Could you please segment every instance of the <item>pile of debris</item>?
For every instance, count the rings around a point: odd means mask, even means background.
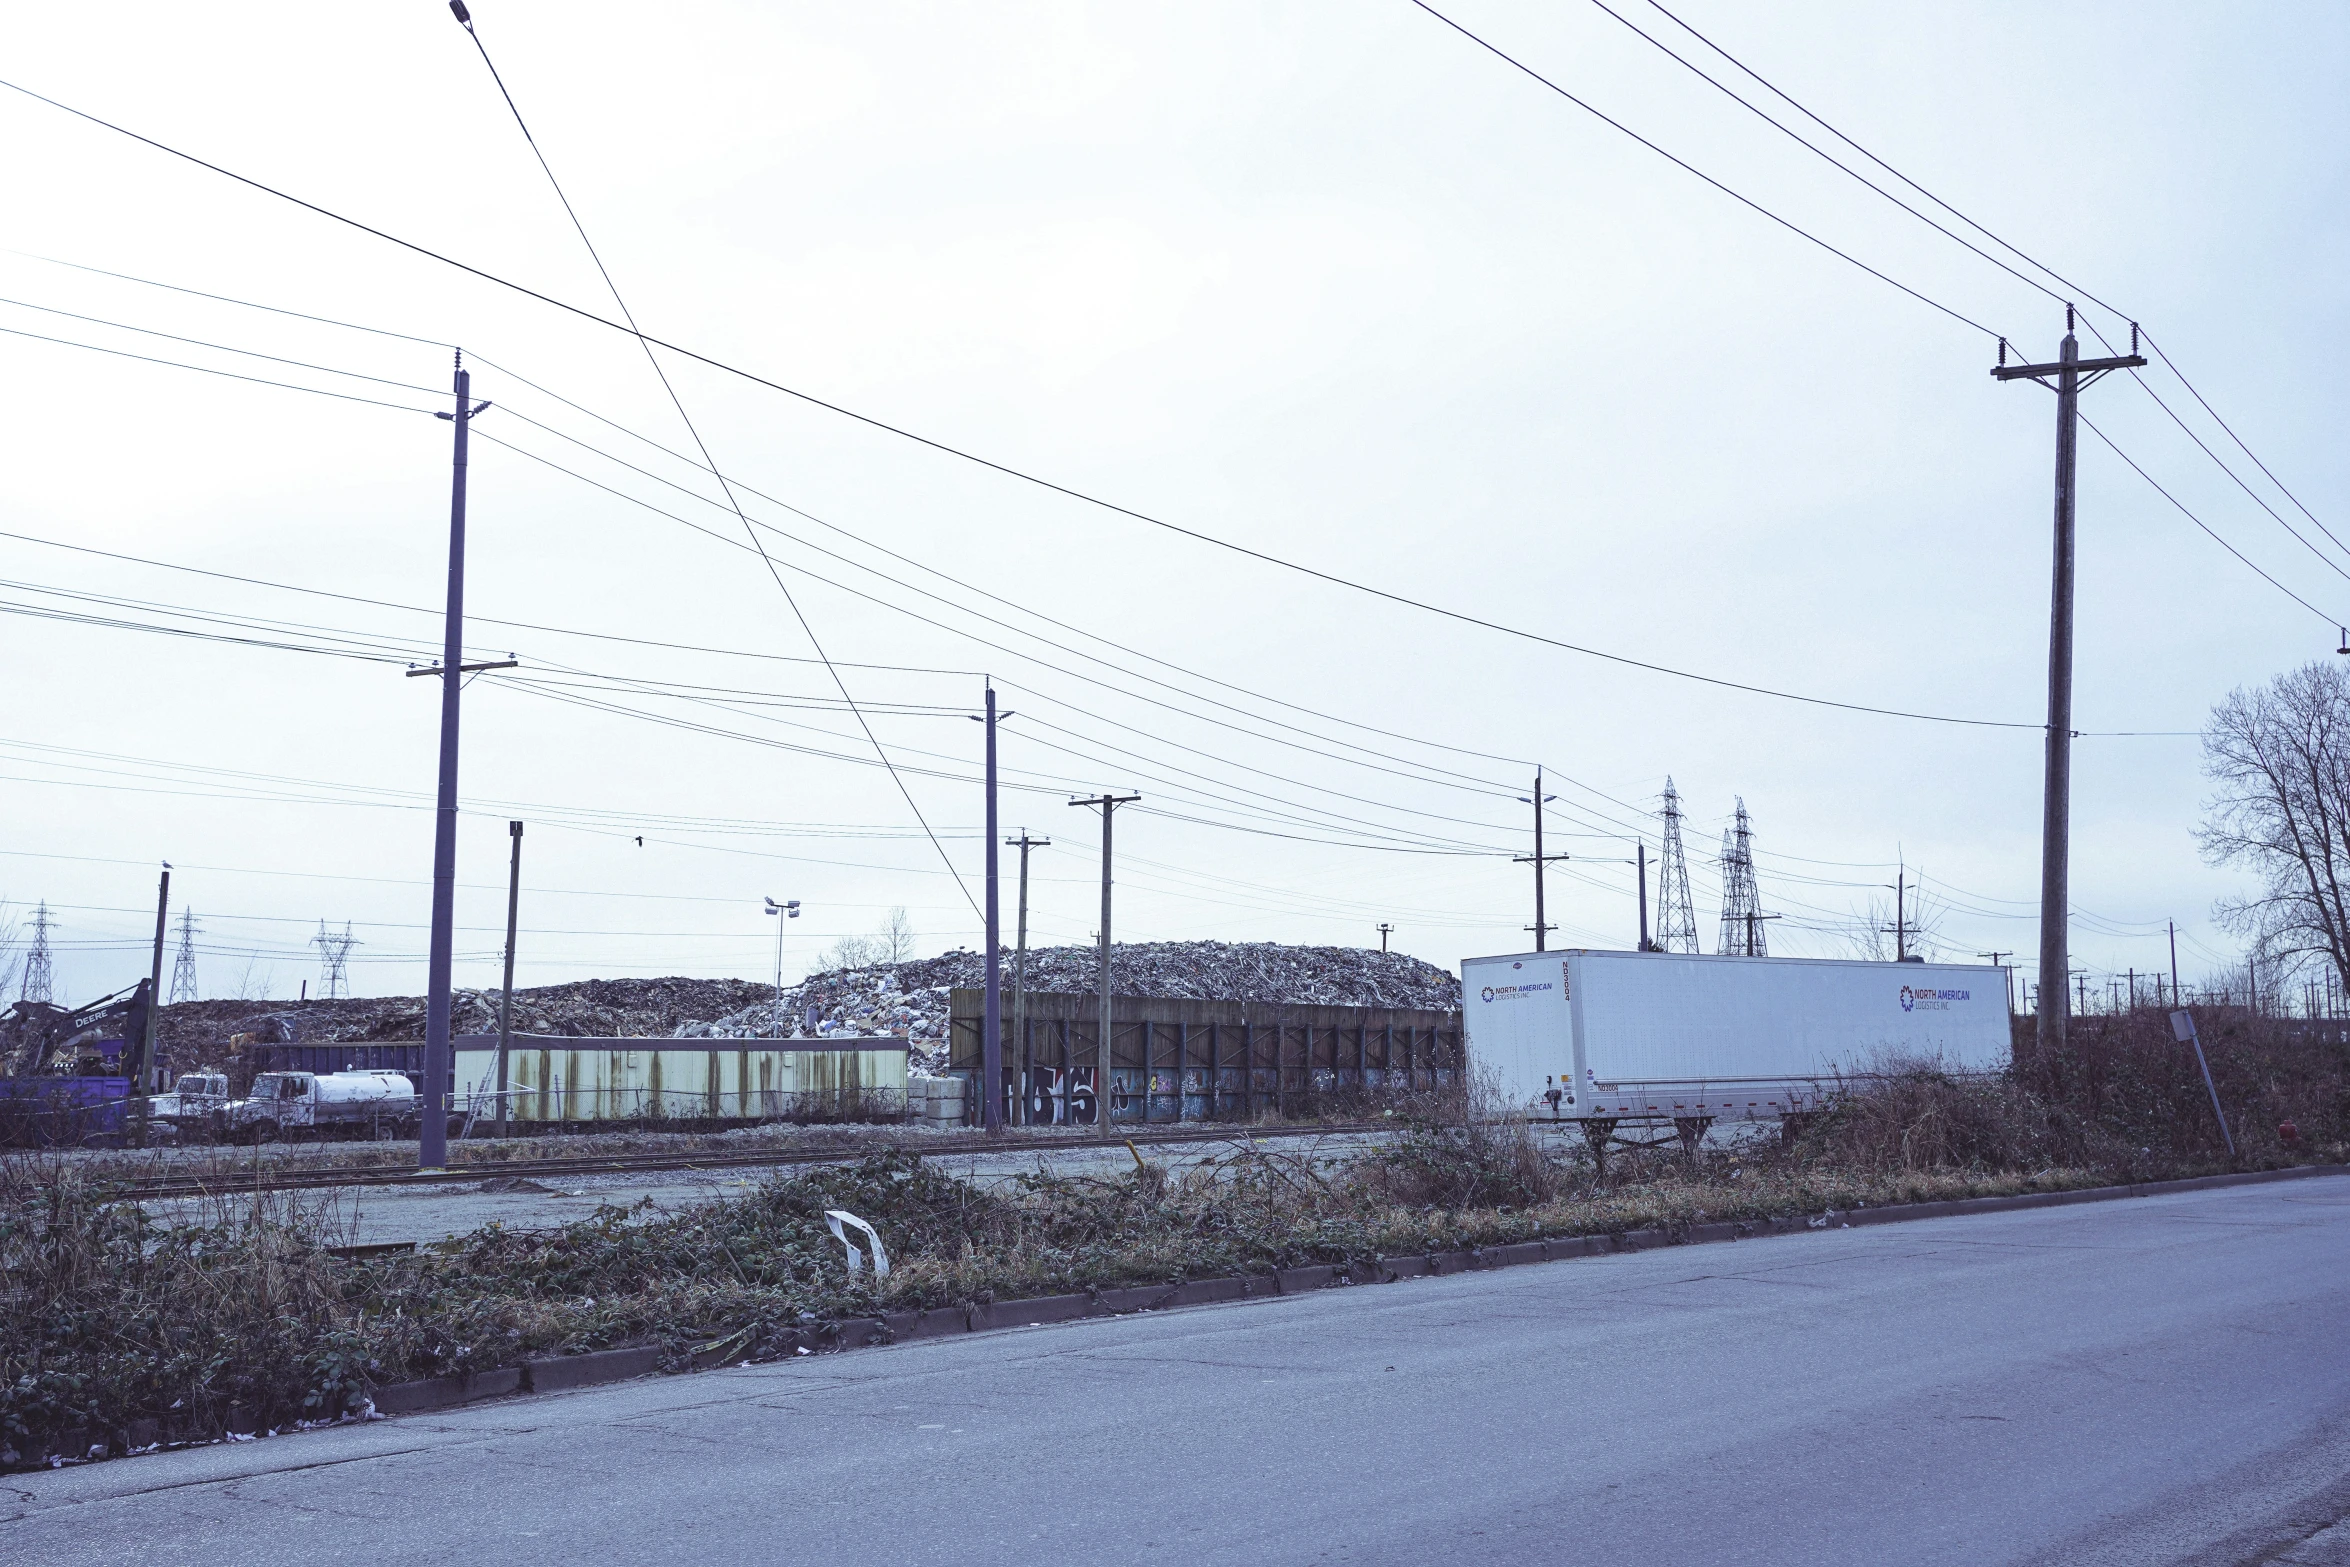
[[[819,973],[777,995],[772,985],[733,979],[592,980],[515,991],[511,1024],[516,1033],[614,1038],[904,1037],[912,1046],[917,1070],[944,1071],[950,990],[984,984],[983,955],[959,948],[935,958]],[[1113,945],[1111,989],[1120,995],[1454,1011],[1461,1005],[1458,977],[1417,958],[1362,949],[1193,942]],[[307,1001],[203,1001],[167,1006],[157,1025],[163,1060],[184,1065],[220,1059],[234,1039],[256,1044],[421,1041],[426,1027],[423,997],[390,997]],[[1072,946],[1030,950],[1026,960],[1027,987],[1040,992],[1093,993],[1098,970],[1098,948]],[[495,1033],[500,999],[496,990],[458,990],[452,996],[452,1032],[459,1035]],[[1013,955],[1001,959],[1007,997],[1013,982]]]
[[[1450,972],[1407,955],[1349,948],[1193,942],[1112,946],[1111,989],[1116,995],[1457,1011],[1461,1004],[1460,980]],[[779,1030],[785,1037],[895,1035],[909,1038],[917,1070],[944,1071],[950,990],[984,984],[984,956],[959,948],[936,958],[817,974],[782,993]],[[1026,985],[1039,992],[1096,993],[1098,947],[1033,948],[1026,957]],[[778,1031],[779,1008],[772,990],[733,1014],[679,1028],[680,1038],[767,1038]],[[1013,958],[1002,956],[1001,980],[1008,998],[1013,981]]]
[[[166,1006],[157,1026],[164,1057],[183,1062],[215,1059],[235,1036],[250,1036],[254,1043],[383,1041],[421,1041],[425,1033],[425,1001],[421,996],[307,1001],[200,1001]],[[773,987],[742,980],[670,977],[654,979],[590,980],[514,991],[511,1027],[518,1033],[605,1037],[668,1037],[689,1023],[730,1014],[760,996],[773,997]],[[452,1032],[459,1035],[495,1033],[498,1025],[498,990],[456,990],[452,996]]]

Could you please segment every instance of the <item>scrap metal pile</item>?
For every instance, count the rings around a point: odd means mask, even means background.
[[[745,980],[684,978],[591,980],[514,992],[512,1026],[516,1033],[592,1037],[737,1039],[782,1036],[898,1036],[910,1040],[917,1069],[944,1070],[950,990],[984,984],[982,954],[959,948],[934,958],[816,974],[784,990],[779,1008],[773,986]],[[1452,973],[1407,955],[1349,948],[1193,942],[1114,945],[1111,990],[1133,996],[1451,1010],[1460,1008],[1459,981]],[[234,1045],[304,1042],[417,1041],[424,1037],[425,1003],[421,996],[307,1001],[204,1001],[167,1006],[157,1029],[163,1059],[183,1064],[216,1060]],[[1032,949],[1027,956],[1027,985],[1036,992],[1093,992],[1099,953],[1092,945]],[[496,1032],[499,996],[495,990],[458,990],[452,997],[452,1032],[461,1036]],[[1008,999],[1013,977],[1013,955],[1004,953],[1001,972]]]
[[[420,996],[307,1001],[202,1001],[166,1006],[158,1023],[159,1040],[167,1057],[187,1061],[213,1058],[242,1035],[254,1043],[382,1041],[422,1041],[425,1031],[425,1000]],[[773,987],[742,980],[674,978],[591,980],[514,991],[511,1026],[517,1033],[609,1037],[662,1037],[674,1034],[681,1025],[734,1012],[756,997],[773,995]],[[459,1035],[495,1033],[498,1025],[499,993],[494,990],[458,990],[452,994],[452,1032]]]
[[[1116,995],[1457,1011],[1461,1004],[1459,980],[1444,969],[1403,954],[1360,949],[1255,943],[1190,942],[1112,945],[1111,990]],[[779,1023],[785,1037],[893,1034],[910,1039],[917,1069],[944,1070],[950,991],[984,984],[984,957],[959,948],[936,958],[818,974],[783,992]],[[1091,945],[1032,949],[1026,957],[1026,986],[1038,992],[1094,993],[1098,972],[1098,949]],[[730,1015],[678,1028],[680,1037],[763,1038],[776,1031],[779,1011],[772,991]],[[1007,1004],[1013,980],[1013,956],[1006,952],[1001,969]]]

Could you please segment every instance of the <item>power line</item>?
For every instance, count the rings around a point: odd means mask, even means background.
[[[1870,715],[1984,728],[2040,730],[2038,723],[1959,717],[1818,697],[1689,671],[1546,636],[1357,581],[1166,520],[892,424],[624,324],[346,216],[1,78],[0,85],[58,110],[326,218],[585,320],[855,421],[1050,492],[1239,555],[1386,601],[1506,636],[1653,673],[1753,695]],[[1692,168],[1693,174],[1889,284],[1992,338],[2001,335],[1851,258]],[[1582,102],[1431,9],[1430,13],[1573,101]]]
[[[0,333],[42,342],[242,381],[415,414],[430,414],[432,410],[414,408],[381,400],[259,377],[96,345],[0,326]]]
[[[717,471],[704,442],[610,274],[482,42],[462,0],[451,0],[451,11],[471,39],[605,285],[700,454],[706,467]],[[824,665],[906,804],[969,900],[970,889],[938,840],[888,754],[872,730],[797,601],[782,578],[724,479],[719,479],[730,503],[807,639]],[[976,899],[971,899],[974,915],[980,913]]]
[[[7,297],[0,297],[0,304],[155,337],[191,346],[266,360],[273,363],[338,375],[399,389],[434,395],[438,389],[281,357],[91,316]]]
[[[0,537],[46,547],[214,579],[374,607],[438,617],[443,610],[191,566],[186,564],[107,550],[0,529]],[[679,651],[776,662],[819,663],[817,659],[757,651],[692,644],[469,614],[468,619],[479,624]],[[840,667],[914,674],[977,676],[979,671],[843,661]]]
[[[1993,339],[2003,335],[1957,310],[1889,276],[1684,161],[1440,11],[1422,0],[1409,2],[1507,64],[1634,141],[1761,216],[1915,300]]]
[[[443,349],[453,349],[459,346],[437,340],[245,300],[25,251],[11,250],[7,253],[53,265],[205,299],[321,324]]]
[[[1993,243],[2071,291],[2070,296],[2056,292],[1981,249],[1893,195],[1788,128],[1608,7],[1603,0],[1592,2],[1678,62],[1806,148],[1961,245],[2057,301],[2068,304],[2086,298],[2120,320],[2130,320],[2124,312],[1980,223],[1837,128],[1656,0],[1648,0],[1652,7],[1757,83],[1906,186]],[[2350,549],[2288,489],[2217,412],[2147,332],[2143,333],[2146,343],[2225,433],[2284,495],[2340,549]],[[2277,515],[2169,407],[2134,369],[2131,375],[2198,446],[2272,516]],[[2104,335],[2091,323],[2091,331],[2104,342]],[[2343,569],[2318,552],[2337,571]]]
[[[2079,421],[2197,527],[2272,586],[2315,615],[2325,624],[2339,624],[2336,618],[2325,613],[2262,569],[2213,530],[2198,516],[2156,480],[2086,416],[2081,414]]]

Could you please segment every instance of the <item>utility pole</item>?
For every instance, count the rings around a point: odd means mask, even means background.
[[[133,1146],[145,1148],[148,1130],[148,1095],[161,1003],[162,961],[167,928],[170,864],[164,861],[159,884],[157,915],[151,969],[140,1036],[132,1045],[126,1074],[131,1101]]]
[[[1020,851],[1016,946],[1013,985],[1013,1036],[1021,1044],[1021,1088],[1019,1121],[1023,1124],[1032,1123],[1033,1053],[1026,1025],[1025,996],[1025,959],[1027,947],[1027,927],[1030,850],[1050,845],[1051,840],[1030,838],[1024,827],[1019,839],[1006,841]]]
[[[2135,970],[2131,968],[2127,972],[2128,1011],[2134,1012],[2138,1004]]]
[[[1992,376],[1999,381],[2031,379],[2057,392],[2057,413],[2048,706],[2044,779],[2043,866],[2040,948],[2041,973],[2065,974],[2068,964],[2070,758],[2075,575],[2077,407],[2080,390],[2115,369],[2142,367],[2147,361],[2136,352],[2138,329],[2132,325],[2132,354],[2082,361],[2074,331],[2074,308],[2068,304],[2066,333],[2057,363],[2007,366],[2004,338]],[[2066,1035],[2064,992],[2041,986],[2036,1042],[2043,1052],[2062,1050]]]
[[[1550,860],[1566,860],[1571,857],[1565,854],[1547,855],[1543,852],[1543,806],[1558,797],[1542,793],[1542,769],[1538,766],[1535,777],[1534,796],[1518,797],[1521,803],[1531,803],[1534,814],[1534,855],[1516,857],[1515,863],[1530,863],[1534,866],[1535,922],[1531,928],[1535,937],[1535,952],[1546,951],[1546,933],[1552,926],[1546,921],[1544,895],[1544,866]]]
[[[436,668],[407,672],[439,675],[442,683],[433,885],[431,909],[419,1169],[440,1170],[446,1163],[447,1093],[451,1059],[451,981],[458,811],[457,795],[460,694],[466,673],[513,664],[466,666],[463,660],[463,593],[469,420],[489,405],[474,405],[460,349],[454,373],[454,412],[438,415],[453,422],[452,488],[443,662]]]
[[[985,686],[985,803],[984,913],[985,947],[982,1058],[982,1127],[990,1134],[1000,1133],[1004,1124],[1004,1098],[1000,956],[1000,905],[999,894],[997,726],[1000,718],[1013,716],[1009,711],[999,714],[991,679]]]
[[[508,911],[495,1076],[495,1120],[497,1135],[502,1138],[507,1135],[509,1122],[508,1102],[511,1031],[511,1005],[517,936],[519,873],[524,826],[521,820],[511,820],[509,826],[511,843]]]
[[[2172,1002],[2174,1007],[2182,1005],[2178,976],[2175,921],[2169,921],[2168,925]]]
[[[1906,871],[1904,866],[1897,874],[1897,883],[1890,886],[1897,894],[1896,925],[1891,929],[1897,938],[1897,961],[1907,961],[1906,937],[1907,927],[1905,908],[1906,890]]]
[[[1099,936],[1099,1027],[1095,1092],[1097,1129],[1106,1137],[1110,1132],[1112,1115],[1112,1004],[1110,976],[1112,896],[1112,830],[1114,811],[1118,806],[1140,800],[1140,794],[1117,796],[1106,792],[1099,796],[1069,800],[1069,805],[1101,809],[1102,899]]]
[[[1391,923],[1381,922],[1377,928],[1381,937],[1381,951],[1383,955],[1389,951],[1389,938],[1395,927]]]
[[[1649,934],[1649,919],[1648,894],[1644,840],[1638,840],[1636,860],[1638,883],[1639,935],[1637,951],[1645,952],[1653,950]]]

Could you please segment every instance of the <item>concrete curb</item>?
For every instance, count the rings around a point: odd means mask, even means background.
[[[1381,1258],[1346,1265],[1313,1265],[1279,1270],[1268,1276],[1237,1276],[912,1311],[848,1320],[794,1335],[789,1349],[812,1353],[1109,1316],[1300,1293],[1344,1285],[1371,1284],[1675,1246],[1731,1242],[1760,1236],[2079,1204],[2350,1173],[2350,1165],[2321,1165],[2149,1183],[1953,1200],[1537,1240],[1490,1247]],[[395,1384],[375,1389],[372,1396],[382,1414],[426,1412],[519,1392],[550,1392],[629,1379],[658,1371],[664,1351],[648,1347],[535,1359],[501,1370]],[[691,1357],[698,1370],[728,1361],[713,1349]]]

